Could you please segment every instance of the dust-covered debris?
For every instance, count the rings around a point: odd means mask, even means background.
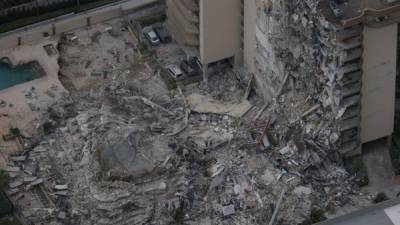
[[[10,158],[10,165],[7,170],[13,177],[7,191],[25,218],[36,223],[51,224],[266,224],[301,224],[317,209],[332,215],[338,210],[358,207],[367,203],[368,196],[362,195],[352,176],[343,168],[340,154],[332,148],[338,139],[338,135],[330,122],[333,114],[327,114],[319,96],[312,83],[307,83],[301,77],[301,70],[285,79],[275,100],[267,104],[248,90],[251,77],[242,72],[226,69],[211,77],[208,87],[196,83],[170,91],[160,77],[145,65],[147,59],[139,57],[131,42],[131,34],[118,23],[95,25],[91,29],[73,33],[79,38],[73,42],[62,42],[59,47],[61,72],[60,77],[70,94],[50,107],[38,123],[39,134],[25,139],[26,150]],[[155,50],[156,57],[161,61],[169,62],[168,52],[179,48],[172,43]],[[108,27],[112,27],[112,33],[103,31]],[[305,6],[297,1],[296,5]]]

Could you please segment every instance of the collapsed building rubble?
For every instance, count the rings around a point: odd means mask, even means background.
[[[322,64],[329,71],[331,61],[321,62],[337,52],[326,52],[314,39],[330,41],[324,32],[330,25],[319,28],[313,25],[319,17],[308,20],[317,8],[311,1],[282,1],[281,5],[297,11],[286,17],[295,23],[280,20],[273,32],[279,32],[285,27],[282,39],[264,40],[258,35],[259,57],[264,53],[260,47],[265,44],[274,49],[275,57],[281,57],[284,63],[277,68],[265,66],[264,70],[276,69],[266,81],[278,89],[268,92],[274,100],[265,105],[257,95],[243,101],[250,78],[237,79],[229,70],[209,78],[210,87],[195,83],[175,90],[168,90],[159,77],[140,62],[129,40],[129,34],[120,27],[114,25],[112,34],[95,32],[75,42],[62,43],[60,54],[61,78],[71,93],[49,109],[40,122],[41,133],[25,140],[27,150],[9,158],[12,163],[7,169],[13,179],[8,190],[22,215],[30,221],[45,224],[271,224],[305,224],[313,209],[322,209],[328,216],[369,204],[369,197],[362,194],[355,181],[356,177],[347,173],[342,164],[339,149],[340,128],[336,124],[345,112],[335,100],[336,77],[328,77],[332,82],[325,82],[329,74],[316,66]],[[97,46],[113,46],[101,50]]]
[[[55,131],[49,134],[29,152],[29,156],[24,165],[36,165],[37,169],[32,175],[44,180],[39,184],[25,177],[24,181],[30,182],[28,186],[41,185],[41,192],[49,192],[48,201],[53,203],[44,207],[50,209],[43,212],[47,217],[41,214],[25,215],[31,217],[51,218],[52,215],[57,215],[58,220],[82,224],[262,224],[271,219],[282,189],[286,189],[277,218],[288,224],[301,223],[315,207],[333,210],[346,204],[359,204],[358,191],[345,171],[327,158],[321,151],[311,149],[304,144],[291,142],[283,152],[276,144],[266,150],[257,148],[251,131],[252,124],[241,125],[232,117],[221,115],[192,113],[186,131],[176,136],[166,136],[181,125],[177,119],[184,116],[183,103],[172,98],[169,109],[177,113],[172,116],[138,101],[129,105],[125,100],[105,101],[99,105],[92,103],[90,108],[80,98],[71,112],[64,112],[52,117],[57,118]],[[163,130],[153,130],[150,125],[158,121]],[[63,103],[52,107],[62,109],[67,106]],[[22,184],[10,183],[11,190]],[[98,110],[106,105],[109,104],[109,110]],[[25,205],[24,210],[28,211],[33,210]]]
[[[360,82],[360,60],[362,52],[360,35],[362,31],[359,26],[343,29],[333,23],[328,22],[323,13],[323,1],[298,1],[294,3],[287,1],[274,1],[274,9],[267,9],[267,5],[260,9],[257,24],[257,50],[256,63],[261,72],[257,77],[264,86],[260,87],[271,100],[275,98],[275,108],[282,109],[281,113],[286,114],[290,123],[299,125],[305,133],[315,138],[316,144],[324,149],[338,150],[342,154],[352,155],[360,151],[360,138],[359,124],[361,83]]]

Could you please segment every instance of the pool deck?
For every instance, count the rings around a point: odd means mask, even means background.
[[[8,104],[4,107],[0,106],[0,136],[9,132],[9,127],[18,127],[24,134],[29,135],[35,132],[39,116],[46,110],[48,106],[52,104],[60,98],[66,91],[58,78],[59,66],[57,60],[59,54],[49,56],[43,47],[48,44],[53,44],[55,47],[57,43],[54,39],[45,39],[40,42],[33,45],[25,45],[14,49],[0,50],[0,58],[6,57],[9,58],[13,65],[19,65],[28,63],[33,61],[37,61],[45,71],[46,75],[40,78],[5,89],[0,91],[0,101],[4,101]],[[8,146],[0,149],[2,154],[8,154],[4,150],[10,151],[10,142],[5,143],[1,137],[0,146]],[[0,167],[4,164],[3,157],[0,157]],[[32,111],[31,106],[37,107],[37,111]],[[25,95],[33,92],[33,98]],[[31,90],[34,86],[34,91]]]

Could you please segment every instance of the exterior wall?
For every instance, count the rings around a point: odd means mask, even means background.
[[[364,33],[364,44],[362,88],[361,137],[362,144],[364,143],[384,137],[392,134],[394,127],[395,93],[396,65],[397,39],[397,31],[398,33],[397,23],[383,28],[372,28],[365,26]]]
[[[242,61],[241,38],[241,0],[200,0],[200,55],[203,65],[206,64],[230,57],[235,56],[235,65],[239,65]]]
[[[280,89],[284,82],[287,73],[285,70],[285,62],[278,57],[276,49],[282,47],[286,48],[290,47],[294,48],[298,46],[297,41],[286,43],[277,41],[271,34],[276,36],[285,37],[288,33],[283,33],[286,28],[286,22],[288,18],[284,17],[277,17],[273,16],[274,12],[270,12],[266,3],[268,1],[264,0],[260,2],[260,3],[257,13],[255,33],[256,41],[256,49],[254,61],[255,63],[255,77],[258,90],[268,102],[272,99]],[[284,11],[287,9],[279,8],[278,0],[275,8],[276,12]]]
[[[158,2],[158,0],[135,0],[133,1],[128,1],[118,4],[106,6],[86,12],[75,15],[75,14],[68,15],[46,21],[9,32],[0,35],[0,49],[14,48],[18,46],[18,38],[21,38],[21,44],[29,44],[37,41],[43,38],[43,33],[46,32],[52,35],[52,27],[56,27],[56,34],[60,34],[66,32],[82,27],[87,26],[87,18],[90,17],[91,23],[94,24],[115,18],[123,15],[122,8],[129,10],[142,7]]]
[[[173,37],[178,43],[186,54],[186,55],[191,56],[199,56],[199,31],[199,6],[198,4],[199,0],[167,0],[167,15],[168,19],[167,24],[168,29]]]
[[[255,39],[256,31],[257,6],[256,0],[244,0],[244,54],[244,60],[243,58],[244,65],[250,72],[254,72],[255,68],[254,62],[256,47],[256,37]]]

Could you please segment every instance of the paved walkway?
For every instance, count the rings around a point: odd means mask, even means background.
[[[349,214],[319,223],[314,225],[400,225],[400,198],[398,198],[393,200],[387,201],[362,210],[357,211]]]
[[[374,141],[364,144],[363,145],[363,151],[362,156],[364,164],[367,170],[369,182],[369,189],[372,191],[381,191],[391,185],[391,181],[395,175],[392,164],[390,155],[389,148],[386,141],[382,139]]]

